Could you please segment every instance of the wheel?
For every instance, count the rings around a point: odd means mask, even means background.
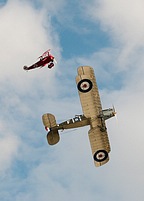
[[[52,63],[50,63],[48,66],[49,70],[50,69],[55,65]]]
[[[93,156],[95,161],[100,162],[101,162],[107,159],[108,155],[107,151],[103,150],[99,150],[95,152],[94,156]]]
[[[87,79],[85,79],[81,80],[78,84],[77,87],[79,91],[84,93],[89,92],[92,88],[93,84],[92,84],[91,80]]]

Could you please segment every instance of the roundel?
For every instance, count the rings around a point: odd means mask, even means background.
[[[95,152],[94,156],[93,156],[95,161],[100,162],[101,162],[107,159],[108,155],[107,151],[103,150],[99,150]]]
[[[79,91],[84,93],[89,92],[92,88],[93,84],[92,84],[91,80],[87,79],[85,79],[81,80],[78,84],[77,87]]]

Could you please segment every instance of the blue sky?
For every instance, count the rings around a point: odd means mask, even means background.
[[[9,0],[0,2],[0,82],[0,104],[1,108],[0,119],[0,200],[5,201],[45,201],[50,200],[57,201],[72,200],[95,201],[128,201],[143,200],[144,162],[143,156],[144,150],[143,123],[144,73],[144,16],[143,11],[144,3],[140,0],[135,1],[129,0],[90,0],[88,4],[86,0],[73,1],[63,0],[57,2],[48,0]],[[88,127],[60,133],[61,141],[55,146],[48,146],[46,139],[46,133],[41,120],[42,115],[48,112],[55,115],[58,123],[73,117],[82,112],[75,81],[77,68],[82,65],[89,65],[94,68],[103,108],[109,108],[114,104],[118,114],[118,122],[114,118],[106,122],[111,145],[110,160],[107,164],[99,168],[94,167],[88,136]],[[23,66],[33,64],[40,54],[50,48],[59,63],[51,70],[46,68],[33,70],[27,73],[23,71]]]

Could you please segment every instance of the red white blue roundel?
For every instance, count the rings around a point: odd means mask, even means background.
[[[79,91],[85,93],[91,90],[93,85],[91,81],[91,80],[88,79],[84,79],[80,81],[77,86]]]
[[[95,152],[94,156],[93,156],[95,161],[100,162],[101,162],[107,159],[108,155],[107,151],[103,150],[97,150],[99,151]]]

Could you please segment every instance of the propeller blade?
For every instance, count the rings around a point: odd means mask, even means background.
[[[115,109],[114,104],[113,107],[113,111],[114,117],[117,113]]]
[[[115,116],[116,122],[118,122],[117,113],[113,104],[113,115]]]
[[[54,61],[57,65],[57,62],[55,58],[54,57]]]

